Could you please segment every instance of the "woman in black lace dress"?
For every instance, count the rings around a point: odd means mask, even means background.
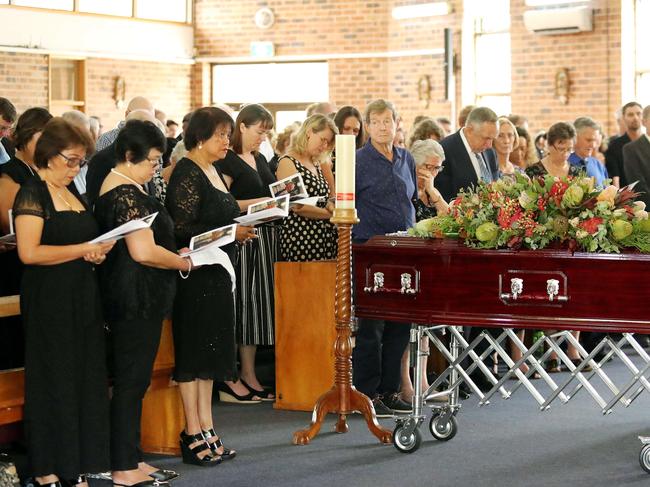
[[[114,144],[118,162],[104,180],[94,207],[95,215],[102,232],[107,232],[129,221],[157,213],[150,228],[131,233],[117,243],[100,270],[100,280],[105,316],[110,330],[109,344],[113,391],[111,399],[111,464],[113,485],[154,485],[154,480],[165,481],[177,477],[175,472],[159,470],[143,462],[139,434],[143,399],[150,382],[154,361],[159,345],[163,318],[170,316],[175,292],[176,277],[174,270],[186,271],[191,268],[192,262],[177,255],[173,221],[164,207],[155,197],[149,195],[143,188],[152,178],[165,147],[165,139],[161,131],[151,122],[133,120],[128,122],[120,132]]]
[[[39,175],[22,186],[16,198],[13,209],[15,220],[19,256],[26,265],[21,286],[21,309],[25,330],[26,349],[25,368],[25,423],[30,464],[38,484],[58,487],[62,485],[59,479],[70,479],[69,484],[87,486],[83,473],[105,471],[109,464],[108,388],[106,378],[104,331],[99,292],[93,264],[101,263],[115,242],[96,244],[88,243],[100,234],[93,215],[67,187],[78,173],[93,145],[90,135],[81,129],[56,117],[46,124],[36,146],[34,159]]]
[[[218,385],[221,400],[242,403],[254,403],[262,400],[271,401],[275,398],[272,393],[264,390],[257,377],[255,369],[255,360],[257,345],[274,345],[274,264],[277,260],[278,247],[277,222],[270,222],[257,227],[258,238],[249,245],[241,247],[236,267],[238,287],[236,294],[237,309],[236,335],[241,361],[241,380],[235,383],[229,382]],[[247,211],[249,205],[271,197],[269,185],[276,180],[265,158],[259,151],[259,147],[273,127],[273,117],[262,105],[251,104],[242,108],[237,118],[231,142],[231,148],[224,159],[217,163],[232,194],[237,199],[241,212]]]
[[[318,114],[309,117],[294,136],[288,153],[280,159],[277,173],[278,179],[283,179],[297,173],[301,174],[309,196],[319,196],[323,199],[315,206],[304,206],[292,209],[289,216],[284,219],[280,233],[281,258],[285,261],[304,261],[331,260],[336,258],[337,250],[337,236],[335,226],[329,221],[332,216],[333,204],[328,202],[330,188],[320,166],[320,161],[326,159],[334,147],[334,136],[339,132],[331,118]]]
[[[186,426],[180,437],[184,463],[203,465],[214,465],[222,459],[232,458],[235,452],[224,448],[213,428],[212,407],[212,395],[213,381],[237,380],[235,337],[235,316],[233,294],[233,282],[228,271],[220,265],[208,265],[192,271],[178,280],[173,312],[173,327],[175,354],[174,380],[178,381],[185,412]],[[176,242],[179,247],[186,247],[193,236],[233,223],[233,218],[239,216],[240,210],[236,200],[228,191],[224,181],[213,162],[226,156],[233,127],[232,119],[225,111],[212,107],[205,107],[194,112],[184,133],[184,141],[189,154],[178,162],[171,176],[167,191],[166,205],[175,223]],[[256,237],[253,228],[238,226],[236,236],[238,242],[247,242]],[[233,262],[236,248],[233,243],[222,248]]]

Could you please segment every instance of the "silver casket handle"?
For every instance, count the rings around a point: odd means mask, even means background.
[[[380,272],[375,272],[373,276],[373,287],[364,287],[364,292],[370,292],[375,293],[384,288],[384,273]]]
[[[523,290],[523,286],[524,282],[522,278],[511,278],[510,283],[510,293],[502,293],[501,298],[504,299],[508,299],[517,300],[518,296],[522,294]]]
[[[545,282],[547,282],[547,293],[549,301],[553,301],[555,296],[559,295],[559,280],[555,279],[549,279]]]
[[[401,277],[400,282],[401,280],[401,287],[400,292],[403,294],[415,294],[416,290],[411,287],[412,285],[412,278],[411,274],[407,273],[403,273],[400,277]]]

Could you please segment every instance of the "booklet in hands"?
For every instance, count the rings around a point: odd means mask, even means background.
[[[271,194],[274,198],[283,195],[289,195],[290,199],[293,200],[310,197],[305,187],[301,174],[297,173],[269,185]]]
[[[159,212],[155,212],[142,218],[129,221],[98,237],[88,243],[100,243],[114,240],[118,240],[133,232],[144,229],[149,228]]]
[[[191,238],[189,245],[190,251],[197,251],[208,246],[221,247],[230,243],[235,240],[236,229],[237,225],[235,223],[230,225],[224,226],[195,236]]]
[[[290,204],[289,201],[290,196],[285,194],[276,198],[272,198],[250,205],[249,205],[247,214],[233,219],[243,225],[250,226],[254,226],[263,223],[286,217],[288,216]]]

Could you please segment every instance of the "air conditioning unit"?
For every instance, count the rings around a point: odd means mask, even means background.
[[[526,29],[536,34],[549,35],[567,34],[591,31],[593,30],[593,10],[588,6],[581,7],[541,9],[525,11],[523,18]]]

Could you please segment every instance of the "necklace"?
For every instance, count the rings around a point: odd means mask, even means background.
[[[111,169],[111,173],[113,173],[129,181],[138,187],[139,190],[146,194],[147,194],[139,183],[126,175],[114,169]]]
[[[48,181],[46,181],[47,185],[51,187],[54,191],[56,195],[60,198],[70,211],[78,212],[79,214],[80,210],[74,209],[72,205],[63,196],[59,190],[60,188],[54,185]]]
[[[34,171],[28,163],[19,158],[17,158],[21,163],[25,165],[33,177],[34,175],[35,177],[35,173]]]

